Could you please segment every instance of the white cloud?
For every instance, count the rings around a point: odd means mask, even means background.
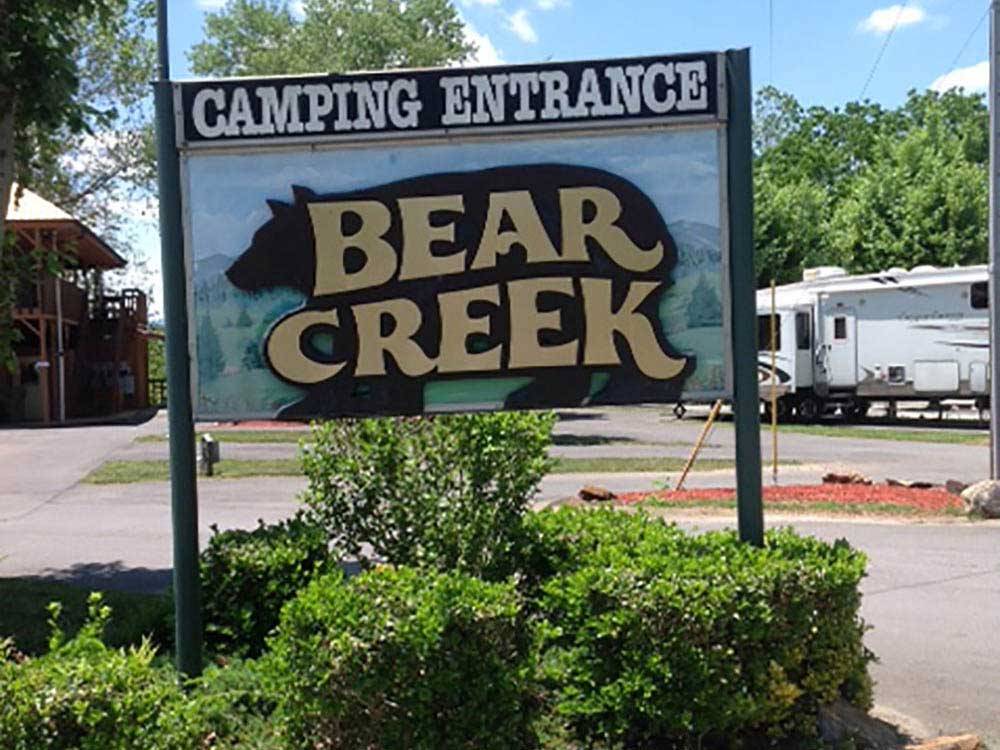
[[[197,4],[202,10],[209,11],[214,11],[222,9],[226,4],[227,0],[197,0]]]
[[[500,0],[461,0],[462,5],[467,7],[476,5],[483,6],[496,6],[500,4]]]
[[[289,6],[291,11],[293,15],[300,19],[304,18],[305,14],[304,0],[292,0]]]
[[[983,61],[972,66],[955,69],[937,78],[930,86],[932,90],[943,92],[956,87],[960,87],[970,92],[984,92],[988,89],[989,81],[989,61]]]
[[[861,21],[858,27],[860,31],[881,35],[887,34],[895,28],[900,28],[921,23],[928,19],[926,11],[918,5],[907,5],[895,4],[887,7],[876,9],[865,19]]]
[[[547,11],[562,7],[569,7],[570,3],[570,0],[536,0],[536,5],[540,10]]]
[[[474,56],[468,61],[467,65],[477,65],[481,66],[498,65],[504,62],[502,54],[494,45],[488,35],[479,33],[472,24],[466,22],[463,31],[466,42],[474,44],[477,50]]]
[[[526,9],[522,8],[508,16],[506,23],[507,28],[515,34],[521,41],[531,44],[537,43],[538,39],[537,33],[528,19],[528,13]]]

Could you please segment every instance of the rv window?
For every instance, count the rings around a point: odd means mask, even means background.
[[[847,339],[847,323],[846,318],[842,316],[839,316],[834,319],[834,340],[843,340]]]
[[[976,282],[971,285],[970,292],[970,301],[972,309],[984,309],[988,308],[988,287],[987,282]]]
[[[807,351],[811,349],[811,332],[810,317],[809,313],[799,312],[796,315],[796,333],[797,349]]]
[[[771,315],[758,315],[757,335],[758,347],[758,351],[771,351],[771,346],[770,333],[771,319]],[[781,315],[775,315],[775,327],[776,333],[774,345],[774,350],[780,350],[781,346]]]

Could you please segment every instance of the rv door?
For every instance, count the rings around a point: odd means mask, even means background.
[[[856,318],[853,310],[846,308],[828,308],[824,311],[823,322],[823,333],[825,354],[823,358],[826,371],[826,379],[830,388],[854,388],[857,383],[857,351]]]

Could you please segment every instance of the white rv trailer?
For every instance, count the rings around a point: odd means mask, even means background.
[[[878,273],[852,276],[836,266],[805,270],[803,281],[777,287],[776,384],[779,416],[793,414],[809,422],[836,408],[849,417],[864,416],[873,401],[889,402],[892,411],[899,400],[935,401],[948,398],[974,399],[984,409],[989,395],[989,334],[987,270],[986,265],[942,269],[921,265],[910,271],[895,269]],[[768,404],[771,396],[770,288],[757,292],[760,397]]]

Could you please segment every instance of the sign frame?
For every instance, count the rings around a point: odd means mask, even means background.
[[[726,52],[702,52],[685,54],[544,64],[346,74],[338,76],[277,76],[254,78],[196,79],[174,82],[172,88],[177,147],[180,154],[185,266],[190,280],[194,270],[189,157],[216,154],[279,153],[288,150],[307,150],[318,153],[342,149],[413,146],[417,147],[461,143],[511,142],[571,137],[582,138],[696,129],[715,132],[719,181],[717,217],[719,223],[722,362],[722,389],[683,391],[686,401],[707,401],[734,396],[732,308],[730,289],[731,272],[730,179],[728,114],[731,106],[729,91]],[[500,125],[438,127],[438,122],[411,131],[298,134],[280,137],[236,136],[230,139],[193,141],[187,134],[191,118],[186,116],[185,107],[201,91],[221,91],[220,86],[251,88],[289,86],[326,81],[335,83],[401,80],[417,74],[430,83],[460,74],[466,77],[518,73],[592,69],[596,67],[628,69],[632,65],[646,65],[677,61],[704,61],[708,66],[709,114],[675,114],[670,117],[631,116],[577,120],[570,122],[512,122]],[[199,412],[198,417],[221,420],[246,419],[275,419],[275,411]],[[198,404],[197,341],[193,324],[189,329],[192,399]],[[422,414],[490,409],[490,405],[468,403],[452,408],[445,406],[425,408]],[[194,289],[189,283],[187,297],[189,319],[194,319]],[[511,377],[514,373],[506,372],[494,377]]]

